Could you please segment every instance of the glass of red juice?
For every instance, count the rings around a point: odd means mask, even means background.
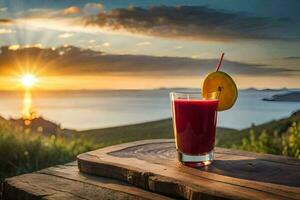
[[[174,132],[177,152],[179,161],[185,165],[195,167],[209,165],[213,160],[213,152],[215,140],[217,117],[218,98],[219,92],[208,93],[207,98],[203,98],[200,93],[178,93],[172,92],[170,94],[172,109],[172,115]]]

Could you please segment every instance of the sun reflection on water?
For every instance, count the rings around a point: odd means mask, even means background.
[[[36,117],[36,113],[33,108],[32,103],[32,94],[30,90],[25,90],[23,98],[22,113],[22,115],[23,119],[30,120],[34,119]]]

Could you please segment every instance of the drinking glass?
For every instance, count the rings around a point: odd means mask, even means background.
[[[206,95],[206,98],[203,98],[200,92],[190,93],[180,93],[172,92],[170,94],[173,124],[176,146],[179,161],[184,164],[193,167],[209,165],[213,160],[213,152],[215,140],[217,117],[217,112],[219,92],[212,92]]]

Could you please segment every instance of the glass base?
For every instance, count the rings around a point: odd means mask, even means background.
[[[199,155],[188,155],[181,152],[177,150],[178,156],[178,160],[183,164],[192,167],[199,167],[206,166],[212,163],[214,155],[214,154],[213,150],[205,154]]]

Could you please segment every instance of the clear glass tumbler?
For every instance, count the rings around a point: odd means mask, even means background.
[[[208,94],[204,99],[200,93],[178,93],[172,92],[170,95],[172,110],[173,125],[176,145],[179,161],[184,164],[193,167],[209,165],[213,160],[213,152],[216,132],[217,114],[218,100],[219,92],[213,92]]]

